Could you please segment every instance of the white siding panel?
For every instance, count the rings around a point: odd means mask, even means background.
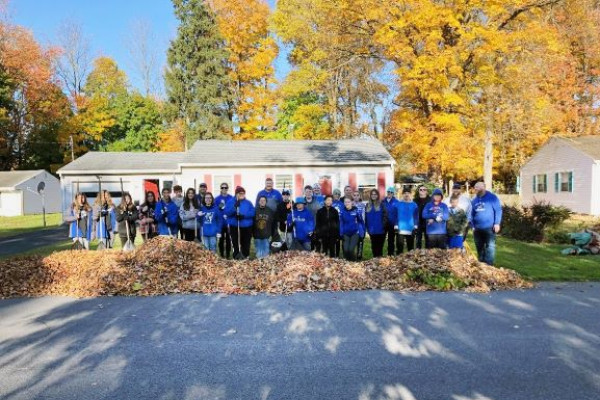
[[[22,215],[22,193],[19,191],[13,191],[9,192],[0,192],[0,216],[18,216]]]
[[[596,162],[593,167],[593,172],[591,185],[592,187],[592,197],[591,214],[596,216],[600,216],[600,163]]]
[[[570,208],[573,212],[588,214],[592,213],[592,189],[593,171],[595,163],[590,157],[569,146],[559,139],[555,139],[550,141],[540,149],[528,163],[521,169],[521,196],[522,204],[527,205],[536,200],[544,200],[556,205],[560,205]],[[573,192],[555,192],[555,173],[566,172],[573,171]],[[533,175],[547,174],[547,193],[533,193]]]

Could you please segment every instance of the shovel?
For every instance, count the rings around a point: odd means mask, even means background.
[[[238,253],[233,257],[237,260],[242,260],[244,259],[244,255],[242,254],[241,243],[240,219],[238,218],[237,219],[237,229],[238,249]],[[237,209],[237,216],[239,217],[240,213],[239,212],[239,206]]]
[[[79,220],[78,218],[75,222],[76,226],[75,225],[76,233],[76,240],[72,243],[71,248],[71,250],[75,250],[80,251],[78,250],[83,250],[83,245],[81,242],[81,238],[79,234]],[[79,214],[81,215],[80,211]]]
[[[123,251],[127,252],[135,250],[135,246],[131,240],[130,237],[129,222],[126,216],[125,220],[127,239],[127,240],[123,247]],[[121,194],[121,201],[124,201],[125,193],[123,187],[123,183],[122,178],[120,178]],[[125,206],[126,206],[127,209],[127,203]]]

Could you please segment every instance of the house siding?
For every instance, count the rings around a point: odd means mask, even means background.
[[[271,167],[182,167],[181,173],[174,176],[170,174],[159,175],[138,173],[123,175],[101,175],[103,189],[120,192],[119,178],[123,179],[124,189],[132,194],[133,199],[143,202],[144,192],[144,179],[159,179],[161,188],[164,180],[174,180],[185,189],[194,185],[194,179],[198,184],[209,176],[214,180],[214,176],[230,175],[234,183],[230,190],[232,195],[236,185],[240,184],[245,188],[248,198],[254,201],[259,191],[264,188],[265,177],[279,175],[291,175],[294,183],[294,191],[293,196],[303,196],[303,185],[312,185],[325,176],[331,178],[331,189],[339,188],[343,189],[344,185],[352,184],[356,185],[356,172],[367,173],[373,173],[381,187],[393,185],[393,172],[392,165],[378,165],[369,166],[358,165],[299,167],[283,166],[275,168]],[[63,174],[61,181],[63,198],[63,212],[67,213],[75,192],[77,181],[79,181],[80,191],[95,194],[98,190],[98,181],[95,176]],[[90,202],[95,199],[90,195]]]
[[[558,139],[552,139],[537,152],[521,170],[520,176],[521,196],[521,202],[525,205],[538,201],[546,201],[552,204],[564,206],[577,213],[594,214],[592,198],[592,185],[595,162],[591,157],[568,145],[565,141]],[[555,192],[555,174],[561,172],[573,172],[573,192]],[[540,174],[547,174],[547,193],[533,192],[533,177]]]

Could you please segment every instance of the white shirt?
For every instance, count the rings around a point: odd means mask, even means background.
[[[467,214],[465,215],[470,216],[471,208],[472,207],[470,198],[466,193],[465,195],[464,193],[459,196],[458,203],[457,207],[462,209]],[[450,206],[450,200],[451,196],[447,196],[443,201],[449,208]]]

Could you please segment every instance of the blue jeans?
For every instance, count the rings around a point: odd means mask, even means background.
[[[217,247],[217,240],[216,236],[208,237],[203,235],[202,240],[203,244],[206,249],[214,253],[216,253]]]
[[[254,240],[257,260],[268,256],[270,251],[270,243],[269,239],[259,239],[255,238]]]
[[[478,255],[479,261],[483,262],[489,265],[494,265],[495,256],[496,248],[496,234],[494,233],[492,228],[487,229],[474,229],[474,239]]]

